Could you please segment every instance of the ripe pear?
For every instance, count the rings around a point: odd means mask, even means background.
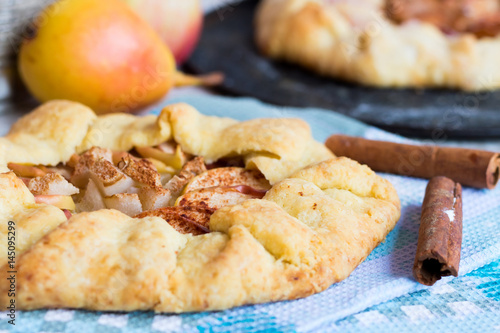
[[[173,55],[157,34],[121,0],[59,0],[45,9],[35,21],[32,37],[24,39],[20,49],[19,60],[19,69],[21,76],[31,93],[42,102],[54,99],[66,99],[80,102],[90,107],[98,113],[121,112],[130,112],[152,103],[166,94],[174,84],[176,74],[175,61]]]

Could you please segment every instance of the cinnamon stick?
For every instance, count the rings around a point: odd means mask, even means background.
[[[423,204],[416,255],[413,270],[413,274],[416,280],[425,285],[432,285],[442,277],[451,275],[458,276],[462,238],[462,190],[461,185],[445,177],[435,177],[430,180],[427,186]]]
[[[500,175],[500,154],[487,151],[461,148],[454,148],[424,145],[412,145],[370,140],[342,135],[332,135],[326,140],[326,145],[336,156],[345,156],[367,165],[375,171],[384,172],[429,179],[436,176],[445,176],[464,185],[479,188],[493,189],[499,181]]]

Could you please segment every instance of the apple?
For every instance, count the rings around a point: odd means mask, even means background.
[[[201,6],[199,0],[123,0],[131,6],[138,15],[151,25],[169,47],[173,53],[177,64],[180,65],[189,57],[197,43],[200,35],[203,21],[203,15]]]

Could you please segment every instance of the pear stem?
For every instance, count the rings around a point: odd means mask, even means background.
[[[184,72],[176,71],[174,77],[174,87],[195,86],[216,86],[221,84],[224,80],[224,74],[220,72],[215,72],[204,75],[196,76],[183,73]]]

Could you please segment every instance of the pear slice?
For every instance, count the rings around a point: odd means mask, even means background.
[[[242,185],[247,186],[256,190],[264,192],[270,189],[271,186],[264,176],[257,170],[249,170],[238,167],[224,167],[222,168],[217,168],[209,170],[193,178],[185,188],[183,193],[186,193],[200,189],[205,188],[224,186],[225,187]]]
[[[147,158],[145,159],[149,160],[160,174],[169,174],[173,176],[173,175],[177,173],[176,169],[170,166],[168,166],[164,163],[159,160],[152,158]]]
[[[243,193],[236,188],[230,187],[213,187],[211,188],[205,188],[189,192],[179,197],[175,204],[176,206],[191,207],[208,210],[214,212],[222,207],[239,204],[249,199],[254,199],[257,197]]]
[[[69,181],[73,173],[73,169],[70,167],[69,166],[60,164],[61,165],[59,165],[52,167],[46,167],[47,173],[55,173],[59,174],[64,178]]]
[[[93,147],[79,157],[75,156],[72,156],[71,165],[74,165],[75,169],[70,181],[76,186],[80,188],[84,188],[88,183],[90,175],[90,169],[97,163],[102,160],[112,162],[112,154],[111,150],[95,147]]]
[[[131,156],[130,153],[123,151],[113,151],[112,154],[112,161],[114,165],[118,165],[124,158],[128,158]]]
[[[72,211],[76,210],[75,209],[75,204],[72,197],[68,195],[35,195],[35,202],[37,203],[41,203],[51,205],[64,210],[64,209]]]
[[[162,187],[161,179],[160,175],[154,166],[152,162],[146,159],[140,159],[136,158],[129,154],[123,156],[121,160],[118,164],[118,167],[123,173],[131,178],[142,186],[149,187]]]
[[[198,175],[203,173],[207,171],[204,161],[203,157],[197,157],[192,160],[185,163],[178,175],[175,176],[166,183],[165,188],[170,191],[173,198],[177,198],[183,191],[184,187],[189,183],[189,181]]]
[[[41,177],[37,177],[30,180],[28,187],[31,192],[35,195],[63,195],[70,196],[79,193],[79,189],[67,181],[64,177],[57,173],[49,173]]]
[[[16,174],[16,176],[26,178],[40,177],[45,176],[46,172],[39,168],[35,166],[29,165],[25,165],[14,163],[8,163],[8,168]]]
[[[164,207],[169,206],[172,198],[171,192],[168,190],[161,187],[143,187],[138,191],[138,195],[142,203],[142,207],[144,211],[153,210]]]
[[[144,158],[153,158],[162,162],[166,165],[174,168],[175,169],[181,169],[186,162],[187,158],[186,154],[181,150],[180,145],[177,145],[174,153],[165,152],[158,148],[150,147],[136,147],[136,151]]]
[[[159,217],[163,219],[173,227],[177,232],[184,234],[200,235],[209,232],[209,224],[211,212],[193,207],[186,207],[177,206],[173,207],[166,207],[150,211],[144,212],[136,216],[136,218],[153,217]]]
[[[160,144],[156,146],[156,148],[165,153],[173,154],[175,153],[177,148],[179,145],[174,141],[166,141],[168,142],[160,143]]]
[[[177,172],[174,168],[168,166],[162,162],[153,158],[147,158],[147,160],[151,161],[151,162],[158,172],[160,174],[162,186],[166,184]]]
[[[109,161],[101,158],[94,163],[90,168],[90,177],[95,183],[101,192],[107,197],[120,193],[125,193],[134,186],[134,180],[126,175],[116,167]]]
[[[90,212],[95,211],[106,208],[102,195],[94,181],[91,178],[88,182],[88,184],[81,200],[77,202],[76,207],[76,212]]]
[[[138,194],[119,193],[114,195],[110,197],[105,197],[103,200],[106,208],[110,209],[114,209],[119,211],[127,215],[132,217],[142,212],[142,205],[140,200]]]

